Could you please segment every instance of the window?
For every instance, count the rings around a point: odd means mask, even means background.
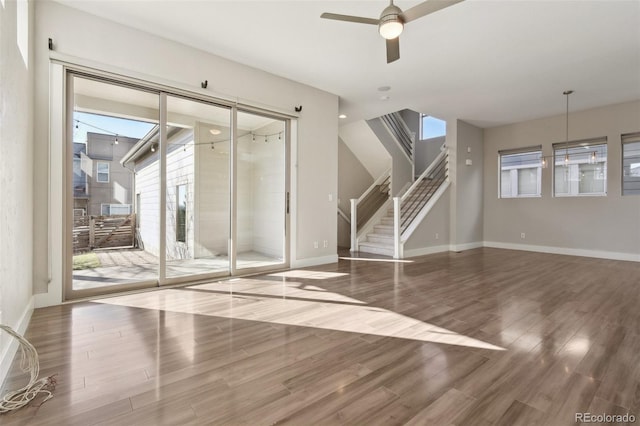
[[[102,183],[108,183],[109,181],[109,163],[105,162],[97,162],[97,176],[96,181]]]
[[[420,130],[420,138],[421,140],[434,138],[444,136],[446,135],[446,121],[424,114],[421,115]]]
[[[514,198],[537,197],[541,197],[541,163],[542,155],[541,146],[511,150],[505,150],[499,151],[500,161],[500,198]]]
[[[622,135],[622,171],[622,195],[640,195],[640,132],[632,134]]]
[[[176,212],[176,242],[186,242],[186,221],[187,199],[187,184],[182,184],[176,186],[176,201],[177,205]]]
[[[101,215],[105,216],[108,215],[127,215],[131,213],[131,204],[114,204],[102,203],[101,206]]]
[[[554,196],[574,196],[597,195],[606,195],[607,163],[607,150],[606,137],[589,140],[554,144]]]

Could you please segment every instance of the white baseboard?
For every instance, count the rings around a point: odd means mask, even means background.
[[[528,251],[555,254],[597,258],[616,260],[640,262],[640,254],[594,250],[558,247],[520,244],[484,241],[484,247]]]
[[[19,347],[18,341],[2,331],[3,334],[2,339],[9,344],[0,356],[0,386],[3,384],[10,367]],[[34,307],[34,299],[32,296],[16,324],[6,324],[22,335],[25,333],[29,324]]]
[[[458,245],[452,244],[450,246],[450,251],[457,252],[474,249],[484,247],[484,242],[471,242],[473,243],[457,244]]]
[[[334,263],[338,263],[338,256],[339,255],[335,254],[325,256],[309,258],[292,260],[290,264],[290,268],[301,268],[319,265]]]
[[[434,246],[421,248],[411,249],[404,249],[404,258],[414,257],[432,254],[450,251],[450,245],[440,245],[438,246]]]

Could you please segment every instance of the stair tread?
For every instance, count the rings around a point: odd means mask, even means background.
[[[392,239],[394,235],[390,234],[384,234],[374,233],[370,233],[366,235],[368,236],[367,237],[383,238],[388,239]]]

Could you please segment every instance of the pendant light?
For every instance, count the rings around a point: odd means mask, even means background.
[[[569,165],[568,143],[569,141],[569,96],[575,91],[571,90],[567,90],[562,93],[566,96],[566,121],[565,144],[565,152],[564,165],[567,166]]]

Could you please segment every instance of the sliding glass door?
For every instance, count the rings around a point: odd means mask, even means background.
[[[230,269],[229,247],[230,229],[230,177],[231,109],[175,96],[166,96],[167,110],[167,131],[165,180],[166,184],[165,226],[166,256],[166,277],[168,282],[177,277],[192,277],[222,272],[227,274]]]
[[[287,189],[286,174],[287,134],[285,121],[246,112],[237,112],[237,170],[236,189],[237,219],[236,270],[240,271],[252,268],[259,268],[285,264],[286,248],[286,217]]]
[[[71,291],[86,293],[110,291],[114,289],[154,285],[157,281],[159,263],[157,250],[153,250],[160,236],[157,199],[160,178],[158,165],[159,154],[156,148],[158,141],[159,97],[156,93],[77,76],[70,76],[67,80],[70,97],[67,128],[68,189],[67,223],[70,229],[70,244]],[[155,186],[157,192],[136,193],[136,185]]]
[[[67,79],[67,175],[68,191],[67,204],[69,233],[67,237],[68,271],[67,299],[136,288],[173,284],[286,267],[288,263],[288,161],[289,121],[276,115],[251,112],[213,100],[203,100],[131,83],[121,83],[69,71]]]

